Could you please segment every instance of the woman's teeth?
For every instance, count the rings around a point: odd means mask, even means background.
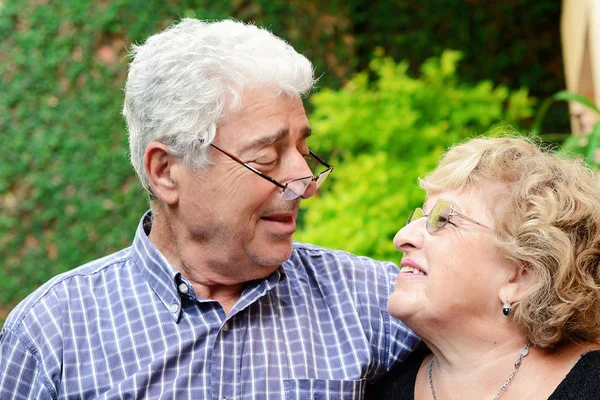
[[[419,269],[408,266],[402,266],[400,270],[400,273],[410,273],[420,275],[427,275],[424,273],[420,270]]]

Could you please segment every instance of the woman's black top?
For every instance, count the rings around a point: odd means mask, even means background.
[[[393,369],[379,381],[368,387],[367,392],[367,400],[414,400],[414,392],[417,373],[424,358],[428,353],[427,347],[421,344],[408,358]],[[600,399],[600,351],[591,351],[582,355],[578,361],[552,394],[547,400],[565,400]]]

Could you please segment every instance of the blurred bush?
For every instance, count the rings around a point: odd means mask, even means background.
[[[417,185],[417,178],[432,170],[441,154],[451,145],[468,137],[488,132],[490,127],[519,126],[519,120],[532,117],[532,103],[526,89],[512,91],[501,85],[495,87],[490,81],[482,81],[476,84],[461,83],[456,74],[457,64],[461,56],[459,52],[445,51],[440,58],[431,58],[422,65],[419,79],[407,75],[407,62],[396,63],[389,58],[376,58],[371,62],[370,71],[358,74],[340,90],[324,90],[312,96],[313,110],[310,121],[314,132],[310,143],[322,152],[330,151],[335,168],[326,184],[327,188],[318,198],[303,202],[304,227],[296,236],[297,240],[315,243],[381,259],[395,259],[399,257],[392,244],[392,237],[404,224],[411,210],[423,203],[424,195]],[[376,78],[372,81],[366,77],[372,73]]]

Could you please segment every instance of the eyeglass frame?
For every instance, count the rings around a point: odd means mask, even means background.
[[[455,209],[454,203],[448,200],[440,200],[434,204],[431,210],[435,209],[436,206],[442,202],[447,202],[450,206],[451,211],[446,217],[446,222],[440,227],[435,230],[430,230],[429,225],[429,217],[432,213],[424,214],[423,209],[417,206],[411,213],[407,220],[406,225],[408,225],[413,222],[421,218],[427,218],[426,223],[426,229],[428,233],[433,234],[441,230],[446,227],[448,223],[454,226],[458,226],[451,221],[451,217],[458,216],[470,222],[478,225],[482,227],[487,229],[491,229],[490,227],[471,218],[463,214]],[[420,210],[422,214],[420,218],[412,219],[417,210]]]
[[[282,189],[282,196],[290,183],[303,180],[310,178],[313,181],[317,182],[317,189],[324,180],[319,183],[319,178],[324,175],[327,174],[325,178],[331,173],[334,167],[325,161],[309,148],[309,155],[316,159],[321,164],[327,168],[324,171],[320,172],[316,175],[312,176],[308,176],[291,180],[283,184],[270,176],[258,170],[234,155],[223,149],[214,143],[210,143],[211,146],[246,168]],[[306,185],[305,191],[293,199],[288,200],[293,200],[303,195],[308,187],[308,185]]]

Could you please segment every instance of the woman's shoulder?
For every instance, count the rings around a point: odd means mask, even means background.
[[[548,400],[593,399],[600,399],[600,348],[583,353],[573,367]]]
[[[416,377],[424,357],[429,353],[429,350],[422,342],[405,360],[394,367],[378,381],[368,386],[366,399],[371,400],[384,400],[388,399],[399,400],[414,400],[414,394]]]

